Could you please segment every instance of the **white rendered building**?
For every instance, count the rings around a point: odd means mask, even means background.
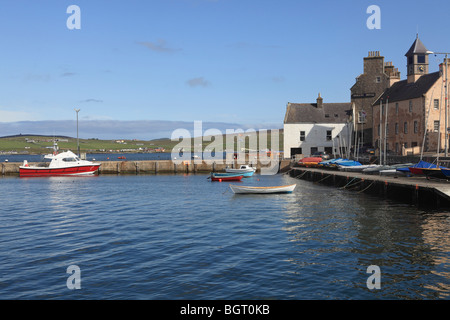
[[[334,155],[345,155],[350,149],[352,141],[353,127],[352,119],[353,111],[351,103],[323,103],[323,98],[319,95],[316,103],[296,104],[298,103],[288,103],[284,123],[284,158],[293,158],[296,154],[300,154],[304,156],[309,156],[318,151],[322,151]]]

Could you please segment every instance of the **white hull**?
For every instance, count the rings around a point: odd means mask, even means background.
[[[294,185],[279,186],[269,187],[256,187],[244,186],[230,185],[231,190],[235,193],[238,194],[263,194],[284,193],[289,193],[293,192],[296,186],[296,184],[292,184]]]
[[[243,165],[239,168],[229,168],[227,167],[224,172],[237,174],[241,174],[248,173],[246,174],[253,173],[256,171],[256,168],[248,166],[249,165]]]
[[[228,173],[233,173],[237,174],[242,173],[250,173],[255,171],[252,169],[247,169],[243,170],[239,169],[226,169],[225,171]]]
[[[355,172],[360,172],[366,169],[374,168],[376,166],[372,165],[359,165],[355,166],[340,166],[339,169],[340,171]]]
[[[396,175],[400,173],[395,169],[387,169],[385,170],[380,170],[379,173],[381,175]]]

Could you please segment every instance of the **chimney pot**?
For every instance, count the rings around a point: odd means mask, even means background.
[[[323,99],[320,94],[320,92],[316,101],[317,103],[317,108],[322,108],[323,106]]]

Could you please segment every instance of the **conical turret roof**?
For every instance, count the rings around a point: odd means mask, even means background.
[[[417,36],[414,42],[409,50],[405,55],[406,56],[410,56],[416,54],[426,54],[429,52],[417,35]]]

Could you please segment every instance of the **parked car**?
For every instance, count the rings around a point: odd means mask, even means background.
[[[319,151],[312,154],[312,157],[320,157],[324,160],[326,160],[330,159],[330,155],[325,152],[321,151]]]
[[[371,155],[375,154],[375,148],[371,147],[363,147],[359,148],[359,153],[360,155],[364,154],[368,154]]]

